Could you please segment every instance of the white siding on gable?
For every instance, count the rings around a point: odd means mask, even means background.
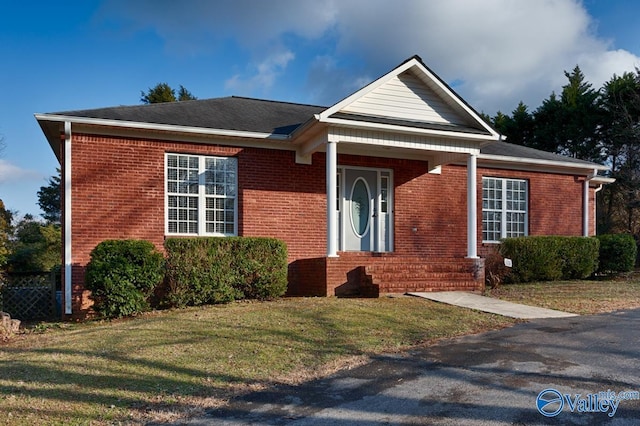
[[[447,124],[465,124],[464,119],[458,114],[421,80],[408,71],[393,78],[381,86],[366,94],[341,110],[341,112],[416,121]]]

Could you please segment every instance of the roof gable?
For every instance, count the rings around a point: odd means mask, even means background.
[[[339,116],[343,118],[348,115],[361,118],[368,117],[370,122],[374,117],[386,122],[395,121],[409,127],[429,128],[429,125],[444,126],[449,130],[461,132],[483,133],[497,140],[500,135],[481,118],[479,114],[474,110],[445,83],[431,71],[426,66],[418,56],[414,56],[386,74],[328,109],[320,114],[320,121],[325,121],[332,117]]]
[[[465,125],[469,124],[446,103],[429,87],[409,70],[399,75],[394,76],[386,83],[365,94],[340,110],[341,113],[351,113],[365,115],[372,115],[386,118],[445,124],[458,124]]]

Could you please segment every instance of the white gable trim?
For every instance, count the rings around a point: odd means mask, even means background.
[[[450,101],[468,115],[474,122],[478,124],[490,134],[489,139],[494,140],[500,140],[500,135],[490,126],[451,89],[439,78],[426,67],[417,57],[413,57],[383,76],[361,89],[316,116],[319,122],[329,122],[330,116],[344,109],[349,105],[407,71],[413,68],[417,71],[418,78],[425,80],[437,87],[444,96],[448,97]],[[461,137],[461,133],[455,133],[457,137]]]
[[[338,112],[356,100],[367,94],[391,80],[393,78],[407,70],[416,64],[417,62],[415,58],[406,62],[385,75],[376,80],[324,111],[318,115],[318,121],[324,121],[330,116]]]

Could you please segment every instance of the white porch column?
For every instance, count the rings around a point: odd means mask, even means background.
[[[327,186],[326,190],[327,198],[327,257],[338,257],[337,252],[337,241],[338,233],[336,220],[337,198],[337,141],[328,140],[326,146],[326,180]]]
[[[586,178],[583,184],[583,236],[588,237],[589,235],[589,206],[588,208],[589,202],[589,180],[591,179]]]
[[[477,154],[470,154],[467,161],[467,237],[468,249],[467,258],[478,258],[477,253],[477,186],[476,182],[477,170]]]

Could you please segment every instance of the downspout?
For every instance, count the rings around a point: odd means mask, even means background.
[[[72,190],[71,181],[71,157],[71,144],[72,138],[71,125],[71,121],[64,121],[64,174],[63,178],[64,186],[64,261],[65,280],[64,282],[65,290],[65,304],[64,311],[66,315],[72,314],[72,261],[71,210],[72,206],[71,201]]]
[[[588,174],[585,179],[583,183],[583,236],[588,238],[589,234],[589,193],[590,181],[597,176],[598,170],[594,169],[592,174]]]

